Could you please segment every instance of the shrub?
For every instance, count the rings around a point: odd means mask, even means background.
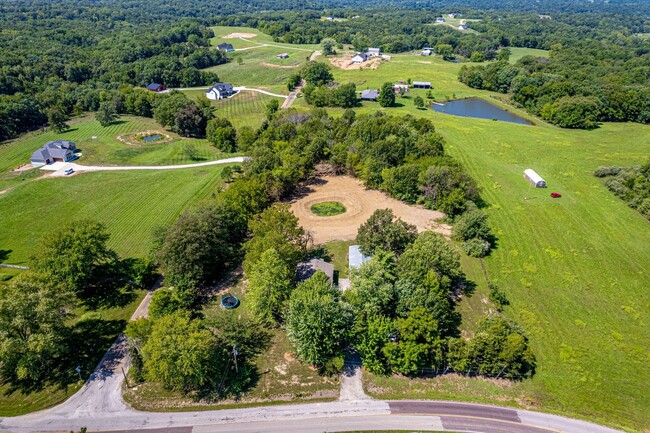
[[[485,257],[490,251],[491,247],[488,241],[477,238],[474,238],[464,242],[462,246],[465,253],[469,256],[479,258]]]

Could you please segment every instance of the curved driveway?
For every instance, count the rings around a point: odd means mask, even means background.
[[[166,170],[194,168],[232,163],[243,163],[248,157],[234,157],[230,158],[199,163],[176,165],[164,165],[142,166],[91,166],[81,165],[73,162],[67,163],[59,162],[41,167],[42,170],[54,171],[53,176],[65,176],[65,170],[72,168],[76,172],[99,171],[114,171],[137,170]]]

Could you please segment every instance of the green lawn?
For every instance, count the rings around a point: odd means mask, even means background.
[[[273,99],[278,99],[281,105],[285,100],[253,91],[242,91],[230,98],[211,102],[216,109],[214,114],[219,117],[227,118],[238,129],[244,126],[248,126],[257,129],[261,124],[265,118],[265,112],[267,104]],[[204,90],[190,90],[183,92],[192,97],[199,97],[204,94]]]
[[[509,59],[509,63],[513,64],[517,62],[521,58],[525,56],[543,57],[548,58],[549,56],[549,51],[547,50],[528,48],[510,47],[511,55]]]
[[[323,202],[312,205],[310,209],[313,213],[319,216],[332,216],[339,215],[346,212],[346,208],[342,203],[338,202],[331,202]]]
[[[172,165],[206,161],[233,156],[224,154],[204,140],[182,138],[168,131],[164,131],[175,139],[171,142],[159,144],[154,143],[137,146],[129,145],[117,140],[117,136],[150,130],[164,130],[154,119],[124,115],[117,123],[102,128],[91,114],[90,116],[73,120],[70,130],[62,133],[51,131],[44,133],[32,133],[20,138],[0,144],[0,190],[4,183],[15,183],[17,177],[25,177],[21,172],[20,176],[7,171],[23,164],[28,164],[31,153],[48,141],[59,140],[72,140],[82,152],[82,156],[77,162],[83,165]],[[198,157],[192,160],[183,153],[184,148],[190,143],[196,148]]]
[[[207,198],[219,188],[222,182],[219,176],[223,166],[208,166],[199,168],[161,171],[135,171],[86,173],[70,177],[39,180],[19,186],[7,193],[0,195],[0,244],[4,250],[12,250],[6,263],[23,264],[33,251],[36,242],[50,231],[52,227],[80,218],[93,218],[105,224],[111,235],[110,245],[121,255],[126,257],[145,256],[150,248],[152,232],[157,227],[169,224],[183,211],[194,204]]]

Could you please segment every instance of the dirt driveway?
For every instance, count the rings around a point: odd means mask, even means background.
[[[298,219],[300,225],[310,232],[316,245],[335,240],[351,240],[355,238],[359,226],[366,221],[375,210],[388,208],[392,209],[395,215],[405,221],[416,226],[418,231],[431,230],[450,236],[452,227],[433,221],[444,217],[443,213],[405,204],[379,191],[366,189],[360,181],[350,176],[341,176],[331,177],[327,176],[316,179],[309,185],[304,186],[290,203],[291,209]],[[314,204],[326,201],[337,201],[343,203],[347,209],[346,213],[340,215],[327,217],[319,217],[311,212],[310,207]]]

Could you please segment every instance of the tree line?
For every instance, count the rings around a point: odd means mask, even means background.
[[[595,170],[594,175],[602,179],[607,188],[618,197],[625,201],[631,208],[635,209],[645,217],[650,220],[650,158],[645,164],[627,167],[612,166],[606,167],[599,167]]]

